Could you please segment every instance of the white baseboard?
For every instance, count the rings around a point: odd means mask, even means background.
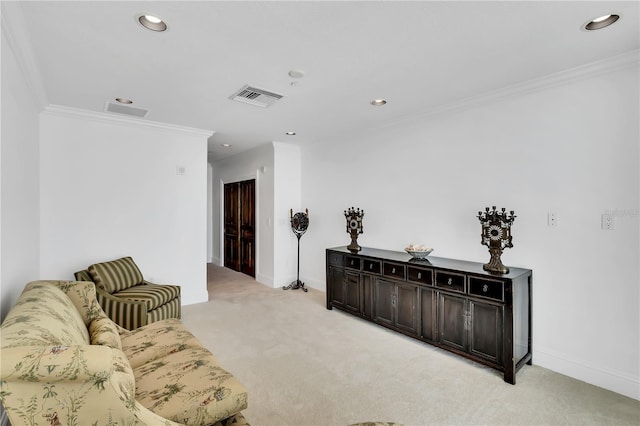
[[[623,395],[640,401],[640,379],[629,374],[600,367],[579,359],[569,359],[566,356],[545,348],[534,347],[533,354],[533,360],[534,364],[565,375],[585,382]]]
[[[201,303],[207,302],[209,295],[206,289],[199,291],[197,295],[190,294],[189,296],[183,294],[181,297],[181,305],[184,306]]]
[[[313,288],[320,291],[325,292],[326,292],[326,283],[324,280],[320,280],[311,278],[312,279],[306,278],[308,279],[304,280],[305,284],[306,287]]]
[[[274,287],[274,281],[272,276],[267,276],[263,274],[259,274],[255,276],[256,281],[257,281],[261,283],[270,287]]]

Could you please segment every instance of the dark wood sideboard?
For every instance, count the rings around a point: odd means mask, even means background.
[[[495,274],[484,271],[481,263],[434,257],[429,256],[426,260],[416,260],[406,253],[364,247],[359,253],[352,253],[344,247],[326,249],[326,287],[327,309],[335,308],[422,341],[455,353],[503,372],[505,381],[514,385],[516,372],[526,363],[532,364],[531,314],[532,270],[511,267],[508,274]]]

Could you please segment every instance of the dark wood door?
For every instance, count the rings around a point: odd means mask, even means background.
[[[244,273],[255,278],[255,180],[251,180],[240,183],[240,238],[240,272]]]
[[[255,277],[255,179],[241,182],[230,183],[224,185],[224,266],[251,276]]]
[[[240,269],[239,232],[239,183],[233,183],[231,184],[225,184],[224,189],[224,266],[237,271],[241,270]]]

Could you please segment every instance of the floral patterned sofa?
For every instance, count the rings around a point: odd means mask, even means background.
[[[228,372],[221,367],[211,353],[176,319],[162,320],[131,331],[121,328],[108,318],[97,302],[94,283],[80,281],[35,281],[28,284],[0,327],[0,399],[12,425],[123,425],[215,425],[248,425],[240,411],[247,407],[247,390]]]

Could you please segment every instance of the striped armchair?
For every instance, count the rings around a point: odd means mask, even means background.
[[[115,260],[91,265],[85,270],[79,271],[74,274],[76,281],[89,281],[95,283],[98,302],[106,313],[115,323],[128,330],[133,330],[142,326],[167,318],[181,318],[180,286],[155,284],[144,280],[142,274],[130,256]]]

